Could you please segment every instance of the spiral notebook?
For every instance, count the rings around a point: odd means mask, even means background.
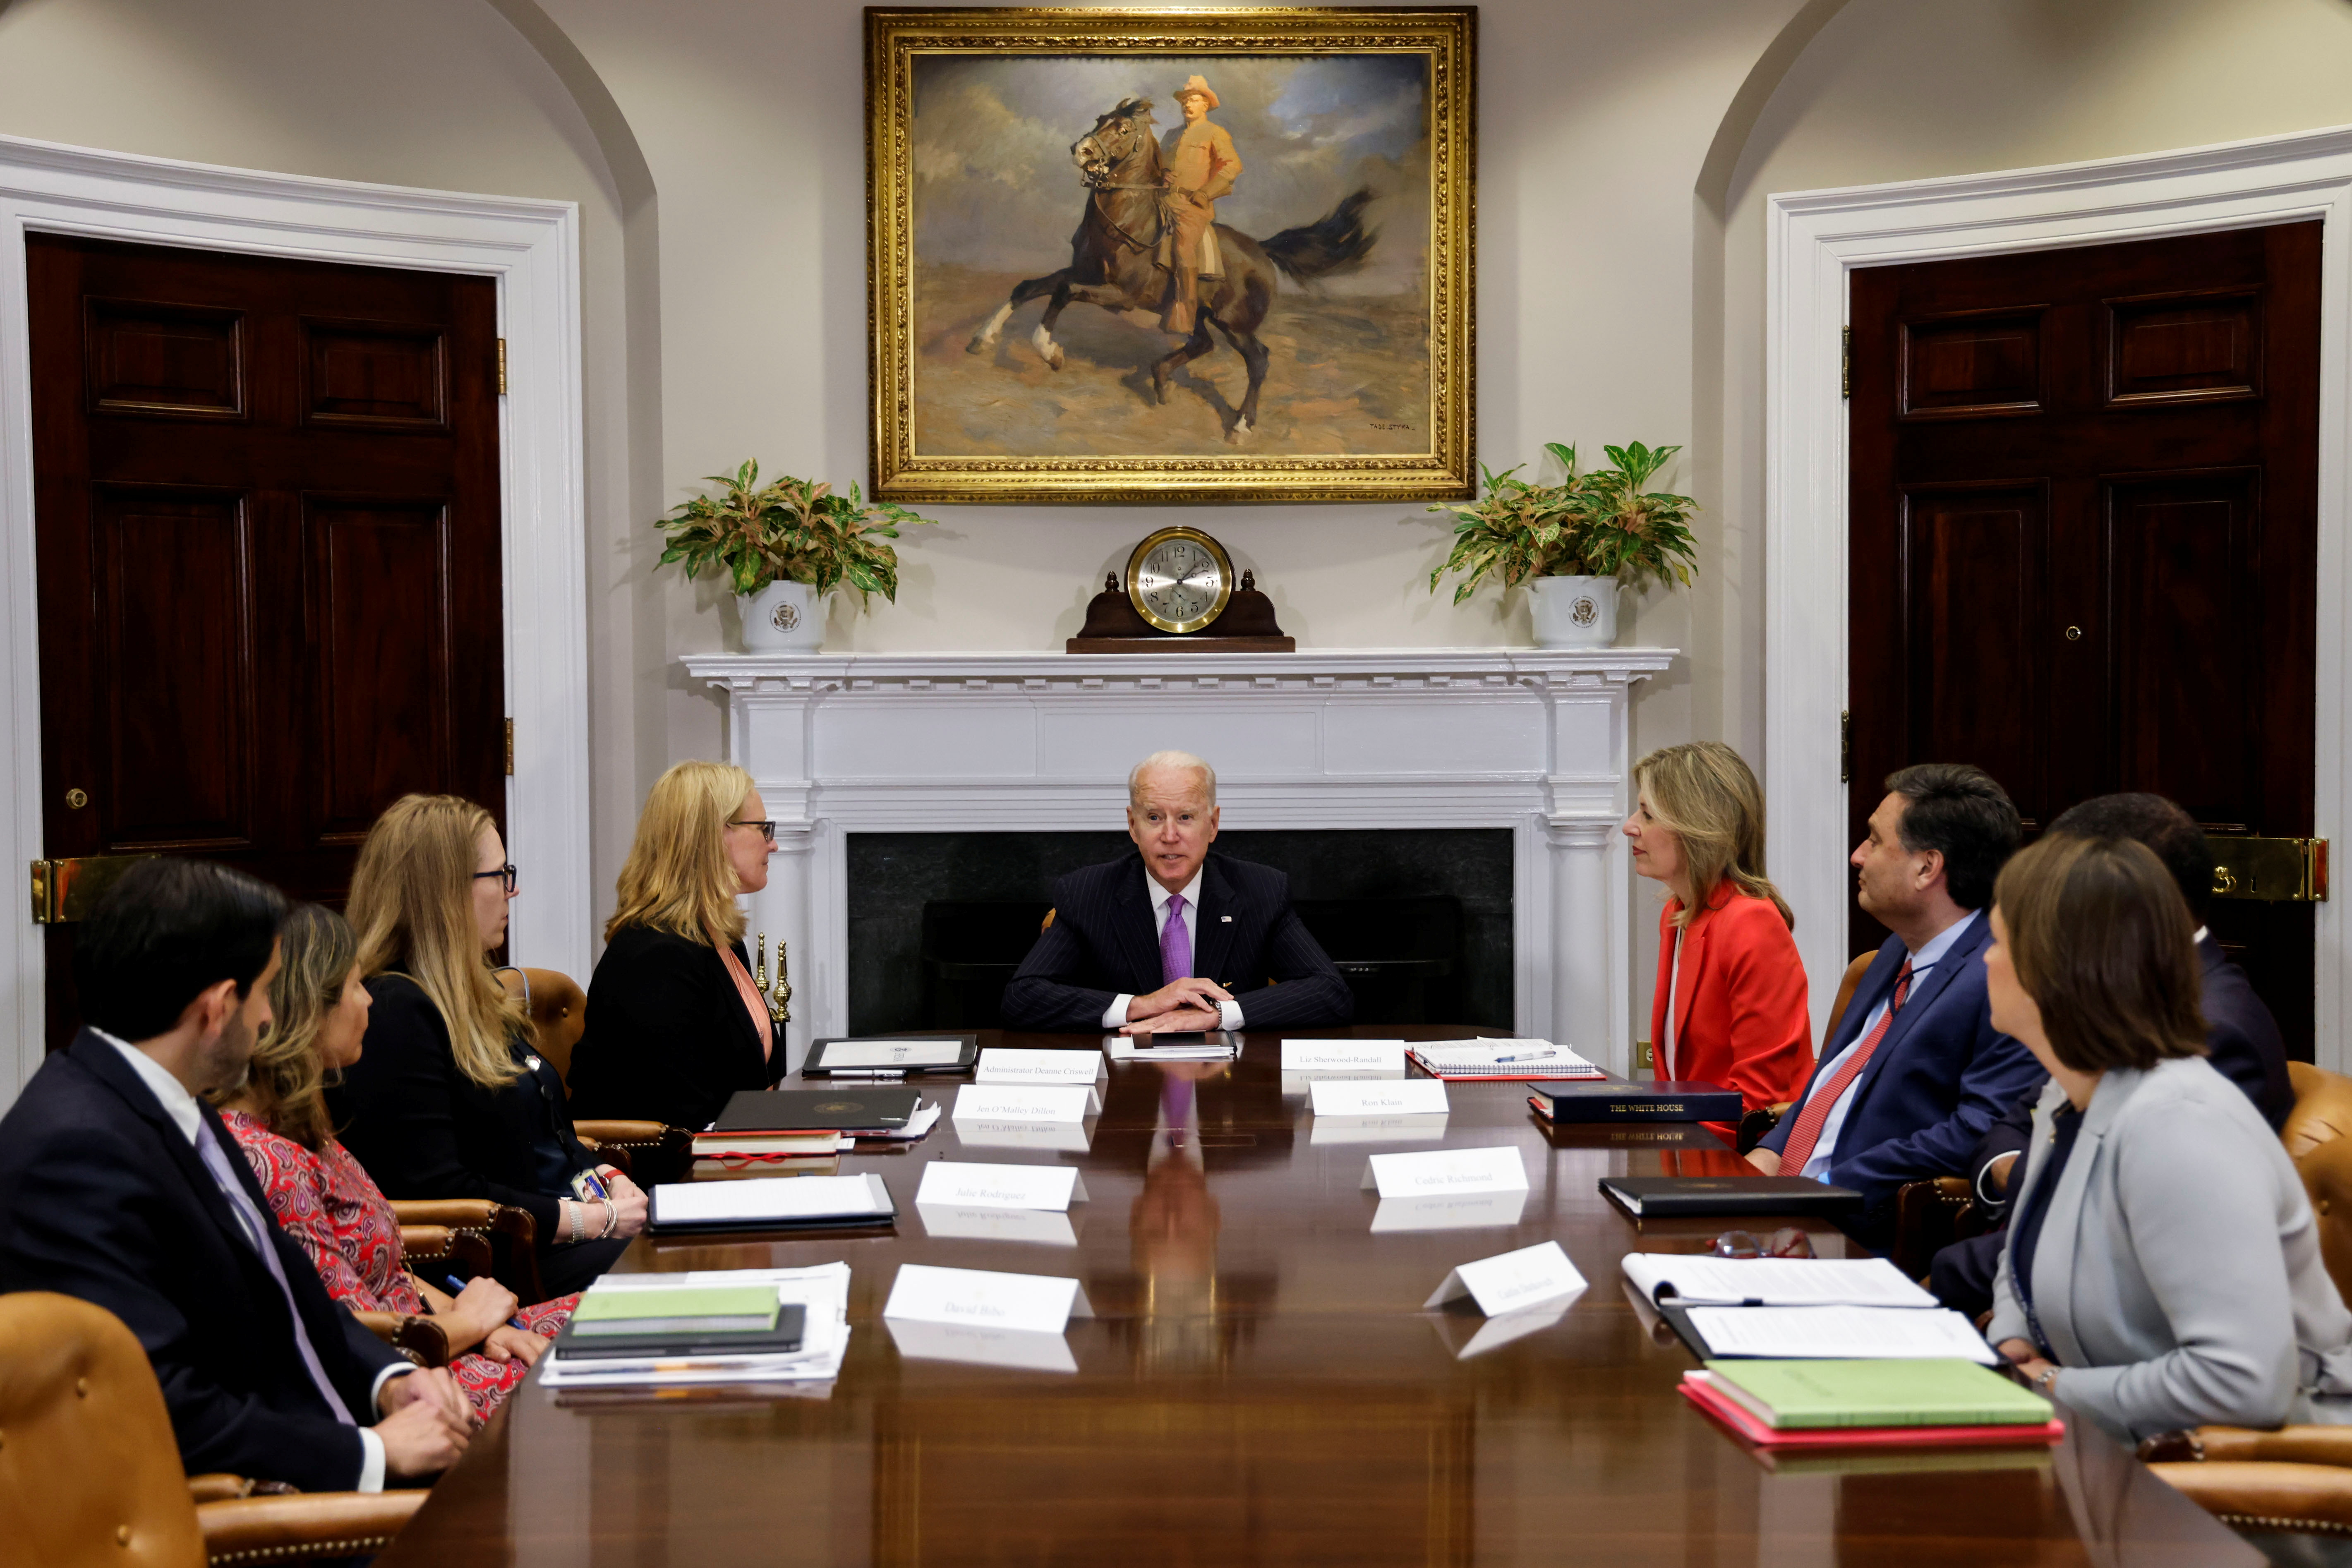
[[[1537,1080],[1601,1079],[1607,1074],[1570,1047],[1545,1040],[1486,1038],[1470,1041],[1422,1042],[1408,1047],[1408,1059],[1435,1078],[1453,1080]]]

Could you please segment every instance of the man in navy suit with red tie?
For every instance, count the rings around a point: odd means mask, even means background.
[[[1346,1025],[1352,1015],[1352,995],[1343,977],[1292,910],[1283,872],[1208,853],[1219,829],[1214,772],[1196,756],[1165,751],[1146,759],[1129,775],[1129,830],[1140,857],[1085,868],[1056,880],[1055,912],[1003,993],[1002,1014],[1010,1028],[1072,1032],[1114,1029],[1131,1035],[1222,1028],[1319,1028]]]
[[[1866,1242],[1892,1236],[1895,1194],[1904,1183],[1959,1173],[1986,1128],[2043,1073],[2024,1045],[1992,1027],[1981,954],[1990,938],[1987,914],[1994,878],[2021,838],[2020,817],[2005,792],[1982,770],[1964,764],[1919,764],[1891,774],[1865,840],[1853,853],[1862,906],[1895,933],[1884,944],[1824,1047],[1804,1094],[1748,1158],[1763,1173],[1803,1175],[1861,1192],[1865,1212],[1853,1229]]]

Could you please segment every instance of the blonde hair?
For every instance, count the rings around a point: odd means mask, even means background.
[[[1139,805],[1142,781],[1149,773],[1160,769],[1193,771],[1197,773],[1201,794],[1206,805],[1215,806],[1217,788],[1215,771],[1202,759],[1185,752],[1168,750],[1153,753],[1136,764],[1129,775],[1128,785],[1130,805]]]
[[[248,1080],[237,1101],[269,1130],[316,1152],[332,1139],[334,1131],[323,1100],[327,1070],[318,1052],[319,1037],[328,1016],[336,1009],[356,963],[357,943],[351,927],[340,915],[316,903],[296,904],[279,930],[280,966],[268,991],[272,1020],[252,1054]]]
[[[525,1004],[504,990],[487,963],[471,904],[479,836],[497,826],[488,810],[456,796],[409,795],[394,803],[372,826],[359,852],[347,910],[357,934],[359,972],[366,978],[395,972],[415,982],[436,1005],[449,1033],[455,1062],[467,1078],[484,1088],[502,1088],[522,1072],[509,1043],[516,1035],[530,1043],[534,1030]]]
[[[688,760],[673,765],[657,780],[649,794],[617,884],[617,907],[604,931],[607,942],[624,926],[639,925],[698,942],[731,944],[741,938],[746,919],[735,902],[740,880],[725,847],[725,826],[736,817],[755,786],[748,772],[730,763]]]
[[[1662,748],[1643,756],[1633,770],[1637,791],[1645,792],[1654,819],[1675,834],[1680,843],[1693,894],[1691,903],[1675,915],[1675,924],[1686,927],[1726,879],[1743,894],[1769,899],[1792,930],[1793,913],[1765,873],[1765,811],[1762,793],[1752,771],[1735,750],[1718,742],[1700,742]]]

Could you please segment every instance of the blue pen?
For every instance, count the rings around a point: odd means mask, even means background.
[[[1545,1059],[1556,1053],[1549,1051],[1496,1056],[1492,1059],[1496,1065],[1529,1060]]]
[[[466,1282],[453,1275],[444,1276],[453,1293],[461,1294],[466,1287]],[[531,1331],[529,1325],[518,1316],[509,1320],[509,1325],[527,1332]]]

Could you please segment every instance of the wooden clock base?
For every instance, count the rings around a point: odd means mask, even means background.
[[[1296,639],[1280,632],[1270,599],[1255,587],[1254,574],[1245,574],[1217,620],[1202,632],[1171,635],[1149,625],[1137,611],[1115,574],[1107,577],[1106,588],[1090,601],[1087,620],[1079,634],[1067,639],[1065,651],[1073,654],[1287,653],[1296,651]]]

